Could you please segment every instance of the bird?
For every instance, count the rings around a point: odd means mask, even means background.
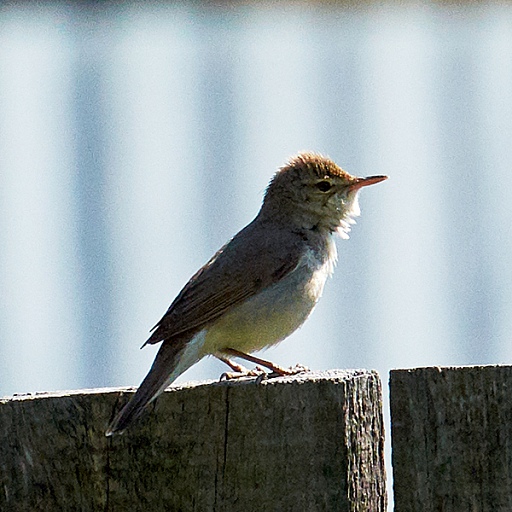
[[[144,344],[161,344],[150,370],[135,393],[110,424],[106,436],[122,433],[175,379],[205,356],[214,356],[227,364],[237,373],[245,370],[232,359],[245,359],[271,370],[272,374],[284,375],[296,372],[294,368],[286,369],[250,354],[274,345],[286,338],[304,323],[315,307],[322,294],[326,280],[333,272],[338,257],[333,235],[346,238],[360,211],[357,195],[362,188],[385,180],[388,176],[380,175],[360,178],[351,175],[327,157],[313,152],[301,152],[288,160],[273,176],[264,194],[262,205],[256,217],[227,243],[202,267],[194,274],[173,301]]]

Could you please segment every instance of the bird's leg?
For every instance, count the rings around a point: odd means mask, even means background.
[[[223,356],[217,355],[216,358],[228,365],[234,372],[241,373],[247,373],[249,370],[243,366],[228,358]]]
[[[269,377],[289,375],[292,375],[303,372],[308,371],[307,367],[300,365],[296,365],[295,367],[287,369],[280,366],[276,364],[248,354],[239,351],[235,349],[228,348],[223,350],[223,353],[227,354],[231,356],[236,357],[247,360],[265,368],[269,369],[272,373],[268,375]]]
[[[220,380],[230,380],[248,376],[260,376],[265,371],[258,367],[252,370],[250,370],[243,366],[237,363],[225,356],[220,355],[216,355],[215,357],[226,364],[232,369],[234,373],[226,372],[221,375]]]

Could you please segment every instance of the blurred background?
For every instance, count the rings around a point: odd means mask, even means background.
[[[389,174],[389,181],[361,191],[362,214],[349,240],[338,240],[339,264],[321,303],[303,328],[264,356],[286,366],[300,362],[314,369],[361,367],[379,369],[386,389],[388,370],[398,367],[500,363],[512,363],[512,34],[512,5],[505,4],[289,2],[203,3],[15,3],[0,6],[0,395],[35,391],[139,384],[151,364],[157,347],[139,348],[188,278],[225,242],[257,214],[266,185],[275,170],[297,151],[307,149],[325,153],[353,175]],[[226,368],[219,362],[207,359],[187,372],[179,381],[218,377]]]

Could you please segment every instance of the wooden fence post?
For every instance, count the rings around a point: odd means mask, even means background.
[[[426,368],[392,371],[390,377],[394,490],[395,512],[512,512],[512,366],[481,366],[480,367]]]
[[[106,438],[103,433],[109,421],[130,396],[129,392],[117,390],[98,390],[56,394],[15,397],[0,402],[0,511],[219,511],[347,511],[386,512],[386,503],[380,380],[376,372],[354,370],[303,374],[256,383],[254,379],[189,385],[167,391],[138,423],[121,436]]]

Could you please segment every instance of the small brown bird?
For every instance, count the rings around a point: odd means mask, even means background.
[[[242,368],[229,358],[236,357],[249,360],[280,374],[294,372],[250,355],[250,353],[273,345],[283,340],[304,323],[321,296],[326,279],[333,271],[337,256],[333,233],[347,239],[354,217],[359,216],[358,195],[360,188],[386,180],[386,176],[357,178],[344,171],[329,159],[315,153],[301,153],[293,158],[274,175],[266,191],[262,206],[256,218],[229,241],[192,277],[172,303],[145,344],[162,343],[150,371],[133,397],[117,416],[107,430],[106,436],[121,432],[168,386],[181,374],[205,356],[212,355],[225,362],[236,371]]]

